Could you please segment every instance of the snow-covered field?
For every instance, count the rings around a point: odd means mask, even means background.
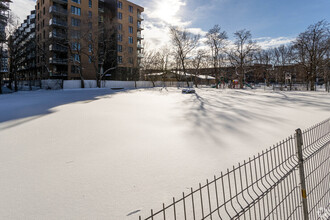
[[[181,90],[175,88],[163,89],[157,88],[114,92],[106,89],[25,92],[0,96],[0,219],[100,219],[115,220],[138,219],[139,214],[149,212],[149,208],[160,209],[162,202],[170,201],[173,196],[178,196],[189,187],[195,187],[198,183],[255,154],[293,133],[296,128],[306,128],[330,117],[330,94],[322,92],[276,92],[257,90],[232,90],[196,89],[197,94],[181,94]]]

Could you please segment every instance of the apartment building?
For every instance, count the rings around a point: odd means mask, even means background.
[[[118,52],[118,65],[117,78],[124,80],[132,80],[137,77],[137,72],[140,61],[143,58],[142,53],[143,48],[142,43],[143,38],[142,31],[144,29],[142,24],[143,18],[142,13],[144,9],[141,7],[128,1],[117,1],[118,38],[117,50]]]
[[[7,25],[8,14],[9,10],[9,3],[13,2],[10,0],[1,0],[0,3],[0,44],[4,43],[6,40],[6,34],[5,29]]]
[[[95,79],[99,73],[103,73],[107,72],[106,79],[127,80],[132,79],[136,74],[141,58],[142,43],[143,38],[142,33],[143,28],[142,23],[143,19],[142,16],[143,8],[131,2],[124,0],[119,1],[113,0],[37,0],[35,14],[36,58],[36,68],[37,74],[42,79],[46,79],[50,78],[57,79]],[[106,34],[108,30],[112,30],[112,34]]]
[[[36,66],[36,31],[35,33],[36,26],[35,22],[36,18],[36,12],[34,9],[31,13],[14,33],[10,38],[9,48],[11,56],[11,66],[13,67],[16,74],[16,78],[19,80],[34,80],[39,78],[40,76],[37,75]]]

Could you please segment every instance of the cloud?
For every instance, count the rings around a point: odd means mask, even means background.
[[[186,2],[182,0],[165,0],[167,1],[151,0],[153,1],[149,2],[150,7],[147,7],[145,11],[148,16],[149,19],[158,21],[175,26],[186,26],[190,23],[188,22],[184,22],[180,16],[180,12],[182,8],[182,7],[186,6]]]
[[[15,0],[10,4],[10,8],[12,12],[20,18],[21,22],[31,13],[29,12],[35,9],[35,0]]]
[[[256,40],[259,46],[263,49],[268,49],[280,46],[281,45],[286,45],[291,43],[296,39],[293,37],[281,37],[275,38],[267,37],[264,37],[260,38],[253,39]]]
[[[187,28],[192,22],[183,20],[182,13],[183,10],[186,5],[186,0],[167,0],[165,1],[153,0],[148,2],[148,7],[145,8],[145,15],[146,19],[144,23],[145,23],[145,28],[144,32],[145,38],[148,43],[150,49],[154,49],[159,48],[170,43],[171,39],[170,40],[169,27],[171,26],[175,26]],[[198,28],[191,28],[189,31],[193,33],[202,33],[202,30]]]

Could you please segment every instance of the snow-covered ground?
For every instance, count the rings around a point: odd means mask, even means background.
[[[330,117],[330,94],[323,92],[276,92],[257,90],[232,90],[196,89],[197,94],[181,94],[181,90],[175,88],[163,89],[157,88],[114,92],[106,89],[22,92],[0,96],[0,219],[100,219],[115,220],[138,219],[139,214],[149,212],[149,208],[160,209],[162,202],[170,201],[173,196],[178,196],[189,187],[195,187],[198,183],[255,154],[293,133],[296,128],[305,128]]]

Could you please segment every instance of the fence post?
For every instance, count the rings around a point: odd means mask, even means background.
[[[304,220],[309,220],[308,211],[307,199],[306,188],[305,176],[304,169],[304,163],[302,146],[303,146],[302,132],[301,129],[297,129],[296,132],[296,148],[298,157],[300,182],[301,182],[302,204],[303,202],[303,212]]]

